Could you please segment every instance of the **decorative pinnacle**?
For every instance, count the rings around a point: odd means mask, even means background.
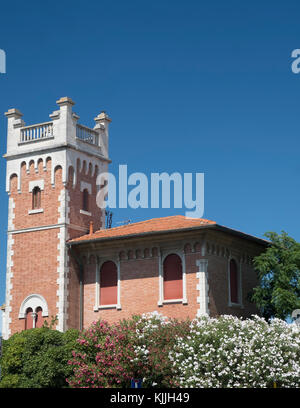
[[[60,106],[69,105],[74,105],[75,103],[71,98],[67,97],[61,97],[57,102],[56,100],[56,104]]]
[[[111,122],[111,120],[108,115],[107,115],[105,111],[102,111],[94,120],[96,121],[94,122],[99,122],[105,120],[109,122]]]
[[[5,114],[8,118],[11,117],[19,118],[23,116],[23,115],[18,109],[12,108],[13,109],[9,109],[6,113],[5,111]]]

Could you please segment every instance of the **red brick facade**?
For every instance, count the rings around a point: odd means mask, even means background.
[[[69,201],[69,224],[67,231],[67,238],[73,238],[81,235],[89,230],[90,220],[99,230],[102,225],[101,210],[97,207],[95,199],[90,200],[90,215],[81,213],[82,193],[80,187],[82,180],[92,186],[92,197],[96,196],[96,186],[97,168],[92,175],[83,164],[81,171],[77,169],[77,183],[73,187],[71,172],[66,187],[62,182],[62,168],[58,167],[55,171],[55,185],[51,185],[51,157],[44,163],[40,160],[36,170],[32,162],[27,172],[25,162],[21,167],[21,190],[17,190],[18,180],[16,174],[10,178],[10,199],[14,201],[13,217],[14,230],[12,252],[11,261],[13,265],[11,269],[12,277],[10,283],[13,289],[11,293],[10,312],[11,323],[10,327],[11,333],[25,329],[25,319],[18,318],[21,304],[29,295],[37,293],[44,297],[48,305],[48,316],[43,319],[50,321],[53,316],[58,316],[57,298],[58,284],[57,277],[60,237],[59,239],[60,228],[54,226],[59,224],[60,213],[59,209],[60,203],[59,198],[63,189],[68,193]],[[41,207],[39,212],[32,211],[32,192],[29,192],[29,182],[43,180],[44,184],[41,194]],[[72,308],[72,298],[69,298],[70,306]],[[69,284],[72,288],[73,278]]]
[[[66,97],[56,102],[61,108],[50,115],[53,121],[26,127],[18,110],[12,109],[7,112],[8,122],[7,176],[6,188],[9,196],[6,297],[3,330],[5,338],[29,325],[29,310],[32,315],[32,324],[40,326],[43,320],[51,321],[56,316],[58,330],[88,327],[92,321],[102,318],[112,322],[138,314],[156,310],[167,316],[179,318],[192,318],[205,314],[216,316],[224,313],[246,316],[256,312],[254,306],[247,301],[247,294],[256,284],[256,275],[251,264],[251,259],[265,248],[265,241],[219,226],[213,221],[201,219],[190,219],[180,216],[155,219],[111,229],[104,229],[105,218],[103,212],[97,205],[97,175],[107,171],[108,162],[108,125],[110,120],[104,112],[95,118],[96,126],[92,129],[77,124],[78,116],[72,111],[73,101]],[[180,257],[182,273],[169,271],[169,280],[176,275],[176,280],[183,286],[173,292],[182,299],[171,299],[169,294],[164,300],[164,260],[171,253]],[[233,305],[230,301],[229,265],[231,259],[235,260],[238,271],[238,302]],[[115,263],[114,278],[106,277],[107,290],[101,289],[101,267],[107,260]],[[101,293],[109,297],[109,293],[114,293],[112,304],[100,299]],[[174,282],[169,282],[169,288],[174,288]],[[32,199],[37,190],[37,200]]]
[[[251,265],[251,259],[263,249],[262,243],[257,242],[216,230],[197,229],[193,231],[178,230],[175,234],[166,231],[157,235],[135,237],[119,236],[99,242],[95,238],[102,225],[101,211],[96,204],[96,185],[97,169],[92,173],[83,166],[76,168],[76,184],[73,183],[73,172],[70,168],[67,184],[62,183],[62,168],[55,169],[55,185],[51,185],[51,158],[44,164],[41,160],[36,171],[32,163],[28,172],[23,164],[21,174],[21,191],[17,190],[18,181],[16,175],[11,178],[10,197],[14,202],[14,229],[22,232],[14,234],[12,262],[10,327],[11,333],[25,329],[25,318],[20,318],[19,313],[22,302],[31,294],[40,294],[47,301],[48,315],[44,319],[48,321],[59,314],[58,305],[58,278],[60,231],[59,227],[40,229],[44,226],[57,225],[60,215],[59,207],[61,191],[66,190],[68,197],[67,203],[68,223],[66,240],[71,241],[72,250],[68,248],[68,272],[66,320],[65,329],[71,327],[78,328],[87,327],[95,320],[100,318],[113,322],[136,314],[150,312],[156,310],[167,316],[179,318],[194,318],[199,314],[200,306],[199,297],[208,295],[208,313],[212,316],[223,314],[232,314],[246,317],[258,311],[247,300],[247,293],[257,284],[256,275]],[[172,253],[180,255],[185,276],[185,291],[186,301],[168,302],[160,302],[160,273],[163,269],[163,260],[166,255]],[[102,307],[99,302],[101,264],[109,260],[115,262],[119,269],[119,288],[120,306]],[[240,271],[241,280],[239,290],[241,298],[239,304],[230,306],[229,261],[234,256]],[[41,205],[43,212],[30,214],[32,203],[32,195],[29,191],[29,182],[44,179],[44,187],[41,193]],[[92,185],[92,193],[89,202],[91,216],[81,212],[82,200],[81,181]],[[199,268],[196,263],[200,260],[207,260],[207,294],[201,293],[199,286]],[[96,228],[95,234],[82,235],[89,230],[91,220]],[[82,265],[82,277],[78,266]],[[80,290],[80,281],[82,281],[82,296]],[[83,241],[75,241],[79,236]]]
[[[248,317],[257,311],[254,305],[248,302],[247,295],[253,287],[257,285],[256,275],[251,264],[252,257],[260,253],[263,246],[237,237],[233,239],[218,231],[205,232],[197,231],[190,233],[164,234],[158,237],[146,238],[126,238],[116,241],[99,242],[95,241],[87,242],[76,249],[80,255],[83,268],[83,327],[88,327],[94,320],[103,319],[113,322],[137,314],[149,312],[156,310],[167,316],[178,318],[196,318],[200,307],[199,297],[206,295],[199,290],[199,268],[196,263],[200,260],[207,260],[207,285],[208,311],[211,316],[226,314]],[[171,253],[179,254],[182,258],[185,276],[186,296],[186,302],[180,301],[173,303],[163,302],[159,306],[160,294],[159,272],[165,255]],[[115,307],[103,308],[99,305],[95,308],[97,301],[97,277],[102,263],[109,259],[119,265],[120,275],[120,308]],[[233,257],[238,263],[241,280],[239,290],[240,299],[239,304],[230,305],[229,268],[229,260]],[[78,309],[77,316],[80,314]]]

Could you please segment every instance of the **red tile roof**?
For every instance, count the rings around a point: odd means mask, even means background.
[[[119,238],[125,236],[161,232],[166,232],[174,230],[187,229],[216,224],[215,221],[199,218],[190,218],[180,215],[161,218],[157,218],[121,226],[108,229],[98,230],[91,234],[84,235],[69,241],[71,243],[75,243],[85,241],[91,241],[99,239]]]

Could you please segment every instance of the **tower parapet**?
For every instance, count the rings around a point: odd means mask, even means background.
[[[8,120],[7,137],[7,153],[3,156],[8,160],[7,168],[6,191],[9,192],[9,180],[12,174],[16,174],[20,179],[20,171],[21,163],[26,162],[28,171],[29,161],[33,160],[36,168],[38,160],[46,158],[47,154],[57,152],[65,151],[66,146],[73,151],[81,152],[91,157],[96,158],[104,162],[110,163],[108,155],[109,125],[111,120],[106,113],[102,112],[95,118],[95,124],[94,129],[78,123],[80,117],[71,109],[75,103],[68,97],[62,97],[56,102],[60,109],[50,114],[50,121],[31,125],[26,125],[22,118],[23,114],[17,109],[9,109],[5,114]],[[57,156],[57,160],[52,160],[52,171],[59,164],[63,169],[63,183],[67,181],[69,166],[74,165],[69,154],[69,162],[65,163],[64,158],[62,154],[57,153],[52,157]]]

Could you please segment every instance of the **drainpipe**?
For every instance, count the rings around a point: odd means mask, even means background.
[[[80,296],[79,315],[79,330],[82,331],[83,329],[83,266],[81,263],[79,266],[79,287],[80,291],[79,298]]]
[[[73,248],[71,244],[69,244],[71,254],[77,265],[79,269],[79,330],[82,331],[83,329],[83,265],[80,259]]]

